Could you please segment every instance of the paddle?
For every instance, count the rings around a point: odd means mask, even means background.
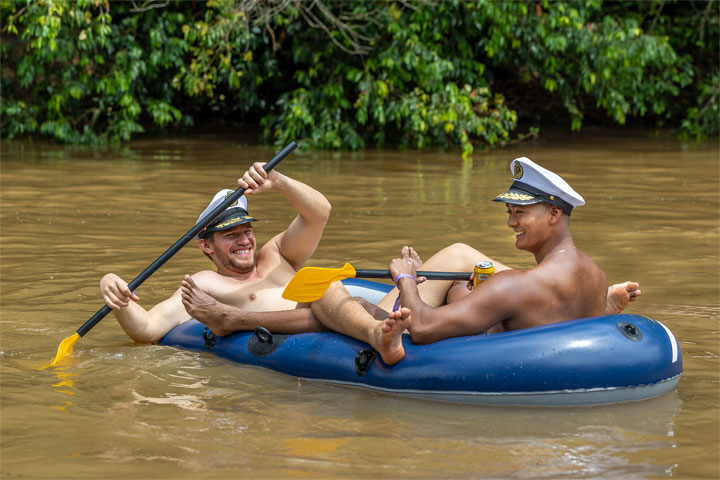
[[[320,299],[331,283],[348,278],[392,278],[390,270],[383,270],[355,269],[351,264],[347,263],[341,268],[305,267],[299,270],[290,281],[283,292],[282,297],[297,302],[310,302]],[[429,280],[470,280],[471,272],[451,272],[417,271],[418,277],[425,277]]]
[[[197,234],[206,227],[229,206],[245,193],[243,188],[238,188],[232,193],[219,205],[196,224],[184,235],[134,279],[128,284],[129,290],[134,291],[148,278],[174,255]],[[54,366],[66,356],[71,355],[74,344],[106,316],[112,309],[106,305],[99,310],[71,336],[63,340],[59,347],[55,358],[46,368]],[[298,147],[294,141],[284,148],[263,167],[266,172],[270,171],[279,163]]]

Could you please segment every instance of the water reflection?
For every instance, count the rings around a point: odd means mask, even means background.
[[[677,393],[640,403],[592,408],[511,408],[456,405],[394,397],[351,388],[297,380],[255,368],[232,365],[209,355],[180,352],[167,347],[133,347],[124,358],[104,351],[112,381],[103,388],[98,382],[95,361],[81,364],[82,371],[62,371],[84,386],[75,389],[76,404],[67,406],[67,413],[81,421],[104,420],[102,445],[78,444],[68,455],[126,464],[148,461],[201,474],[211,474],[219,468],[235,472],[243,471],[250,462],[261,476],[285,477],[303,472],[317,475],[344,474],[365,477],[380,469],[395,477],[399,468],[405,477],[444,478],[463,476],[509,476],[547,478],[587,476],[662,475],[673,463],[658,461],[655,451],[676,448],[675,420],[683,404]],[[89,403],[97,402],[96,389],[103,391],[104,401],[88,410]],[[120,362],[129,374],[120,380]],[[26,384],[30,392],[41,385]],[[56,446],[49,451],[65,450]]]
[[[64,366],[59,366],[53,369],[53,373],[57,376],[60,381],[52,385],[55,389],[56,392],[63,393],[69,395],[74,395],[75,392],[72,389],[74,385],[74,381],[73,377],[77,376],[79,372],[68,371],[68,367]]]

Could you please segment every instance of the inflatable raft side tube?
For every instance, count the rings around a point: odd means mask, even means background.
[[[453,338],[426,345],[415,345],[406,334],[402,337],[407,356],[395,367],[388,367],[375,355],[367,344],[334,332],[313,333],[284,336],[273,335],[268,332],[239,332],[229,336],[214,339],[203,325],[193,320],[176,327],[162,340],[162,344],[211,353],[239,363],[261,367],[308,380],[365,388],[386,393],[453,402],[513,405],[594,405],[646,399],[671,391],[677,386],[683,369],[682,355],[677,341],[669,329],[659,322],[638,315],[612,315],[604,317],[574,320],[533,328],[497,334]],[[394,286],[360,279],[344,280],[352,295],[364,297],[373,302],[379,301]]]

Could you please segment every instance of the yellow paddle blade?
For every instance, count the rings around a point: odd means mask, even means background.
[[[76,342],[80,339],[80,336],[77,332],[71,336],[64,339],[59,346],[55,359],[48,365],[45,368],[53,367],[62,361],[66,357],[72,355],[73,351],[73,347]]]
[[[341,268],[336,268],[304,267],[295,274],[286,287],[282,295],[283,298],[302,303],[315,301],[321,298],[331,283],[348,278],[354,278],[357,273],[351,264],[347,263]]]

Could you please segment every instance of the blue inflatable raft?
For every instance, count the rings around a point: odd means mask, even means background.
[[[642,316],[622,314],[568,321],[545,326],[490,335],[481,335],[453,338],[426,345],[416,345],[404,334],[405,359],[389,368],[367,344],[337,333],[313,333],[290,335],[274,335],[262,328],[252,332],[239,332],[226,337],[216,337],[199,322],[192,320],[176,327],[161,340],[161,344],[196,351],[205,351],[242,364],[257,366],[304,379],[364,388],[396,395],[463,403],[513,405],[599,405],[648,399],[675,390],[682,373],[682,355],[677,341],[669,329],[659,322]],[[344,281],[352,294],[376,303],[392,286],[364,280],[353,279]]]

